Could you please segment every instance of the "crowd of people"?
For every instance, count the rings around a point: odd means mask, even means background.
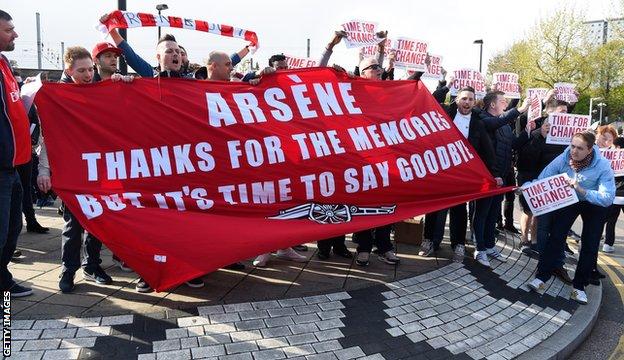
[[[442,244],[447,218],[454,261],[463,262],[467,254],[467,234],[470,229],[475,261],[481,266],[491,267],[491,261],[506,261],[496,246],[497,235],[501,230],[520,235],[522,252],[539,257],[537,275],[527,286],[540,293],[550,277],[555,276],[572,285],[571,299],[587,304],[586,286],[598,283],[602,276],[596,266],[601,235],[606,227],[603,252],[614,252],[615,224],[624,204],[624,178],[615,178],[609,162],[601,154],[599,148],[623,147],[624,140],[611,125],[600,126],[595,133],[588,131],[577,133],[569,146],[547,144],[545,140],[549,131],[548,114],[571,112],[575,105],[556,99],[556,92],[551,89],[543,100],[544,115],[535,121],[527,121],[528,101],[508,100],[502,90],[490,89],[482,100],[477,100],[475,89],[468,87],[461,89],[447,102],[450,84],[456,79],[448,75],[432,93],[459,131],[472,146],[499,186],[521,185],[556,174],[568,173],[571,186],[580,198],[578,203],[537,217],[533,217],[524,197],[518,196],[522,212],[519,230],[514,225],[513,212],[516,193],[492,196],[426,214],[423,240],[419,253],[422,257],[433,256]],[[38,233],[48,232],[35,220],[30,184],[34,175],[40,192],[46,193],[51,190],[51,174],[44,139],[38,132],[29,133],[30,123],[37,129],[38,121],[35,106],[27,114],[19,100],[19,85],[6,58],[3,54],[0,58],[1,81],[0,160],[0,286],[15,297],[28,296],[33,290],[15,283],[7,267],[16,250],[17,240],[22,228],[22,208],[26,217],[27,231]],[[280,53],[270,57],[267,68],[240,75],[232,70],[249,52],[249,45],[232,55],[219,51],[211,51],[204,66],[190,64],[187,52],[172,35],[164,35],[155,46],[156,67],[138,55],[116,29],[109,31],[114,44],[103,42],[96,44],[91,51],[79,46],[68,47],[64,55],[64,71],[60,82],[83,84],[108,80],[132,82],[135,76],[119,74],[118,59],[122,56],[139,77],[170,77],[218,81],[245,81],[255,86],[264,75],[288,68],[286,57]],[[100,284],[110,284],[114,281],[102,268],[100,254],[102,243],[91,234],[86,233],[76,217],[66,208],[61,207],[64,223],[62,234],[62,271],[58,287],[65,293],[74,291],[74,275],[81,269],[84,279]],[[387,225],[354,233],[352,239],[357,245],[355,255],[347,248],[345,235],[318,241],[317,259],[326,260],[333,255],[354,260],[358,266],[368,266],[373,253],[382,262],[393,266],[401,263],[391,240],[392,225]],[[390,52],[384,68],[385,40],[378,44],[377,57],[363,57],[351,75],[378,81],[394,81],[394,54]],[[564,268],[565,258],[574,253],[565,242],[578,215],[582,218],[581,248],[577,267],[573,280]],[[0,53],[13,50],[16,34],[10,14],[0,10]],[[300,252],[309,250],[306,245],[276,250],[275,257],[297,262],[308,261]],[[327,67],[334,48],[347,33],[337,30],[321,55],[319,66]],[[268,266],[272,253],[258,255],[252,264],[258,267]],[[135,287],[138,292],[151,291],[150,286],[141,278]],[[122,260],[113,255],[113,262],[124,271],[132,271]],[[189,287],[204,287],[201,277],[186,282]],[[416,72],[407,79],[419,82],[422,73]],[[227,267],[240,270],[245,264],[235,263]],[[345,71],[341,66],[333,65],[338,71]],[[385,39],[386,32],[377,35]],[[105,23],[106,15],[99,20]]]

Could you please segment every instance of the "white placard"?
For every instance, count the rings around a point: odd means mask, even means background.
[[[571,83],[566,83],[560,82],[562,83],[555,83],[553,88],[557,91],[555,98],[558,100],[564,101],[568,103],[575,103],[579,101],[575,93],[575,89],[576,85]]]
[[[475,95],[477,99],[483,98],[486,93],[486,88],[485,81],[481,73],[475,70],[469,69],[460,69],[454,71],[454,75],[455,79],[452,84],[448,84],[451,96],[456,96],[459,90],[464,87],[469,86],[475,88]]]
[[[374,45],[365,46],[361,48],[360,49],[360,53],[362,57],[376,57],[378,54],[378,45],[376,44]],[[388,38],[386,38],[384,46],[384,56],[386,57],[388,56],[390,51],[392,51],[392,40]]]
[[[444,80],[444,76],[442,72],[442,65],[443,57],[439,55],[435,55],[429,54],[430,59],[430,63],[427,67],[427,69],[422,76],[424,78],[429,78],[439,80]]]
[[[505,97],[515,99],[519,99],[520,97],[519,78],[518,74],[507,72],[501,72],[499,73],[493,73],[493,85],[496,85],[496,90],[505,92]]]
[[[537,94],[533,94],[533,97],[529,98],[530,100],[529,108],[527,114],[527,119],[529,122],[534,121],[542,116],[542,101],[539,99]]]
[[[540,180],[534,181],[522,187],[522,193],[533,215],[537,216],[577,203],[579,200],[575,190],[569,184],[569,176],[565,173],[563,173]]]
[[[537,96],[540,101],[543,101],[547,94],[549,90],[546,88],[528,88],[526,92],[526,97],[528,98],[532,98],[533,96]]]
[[[615,176],[624,176],[624,149],[600,149],[601,154],[608,160],[610,161],[612,170],[613,170]]]
[[[312,59],[292,56],[290,55],[285,55],[286,57],[286,61],[289,69],[295,69],[312,67],[316,67],[317,65],[317,61]]]
[[[573,137],[576,133],[588,130],[591,120],[589,115],[582,115],[563,113],[551,113],[548,118],[548,122],[550,125],[550,129],[546,139],[546,144],[565,145],[569,145]]]
[[[426,69],[425,59],[426,60],[428,44],[424,41],[403,37],[399,37],[394,42],[395,58],[394,65],[397,68],[411,69],[424,72]]]
[[[42,87],[41,74],[40,72],[34,79],[36,80],[23,85],[20,90],[21,99],[27,114],[31,107],[37,92]]]
[[[376,22],[365,21],[361,20],[351,20],[341,25],[342,29],[348,34],[343,39],[347,48],[352,48],[375,45],[384,39],[379,37],[375,34],[378,32]]]

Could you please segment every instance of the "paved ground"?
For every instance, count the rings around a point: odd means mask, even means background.
[[[504,233],[496,245],[505,254],[506,262],[493,261],[494,271],[486,270],[468,259],[461,264],[450,263],[448,246],[444,246],[438,258],[421,259],[415,255],[417,249],[410,245],[396,244],[402,262],[397,268],[374,260],[368,268],[357,267],[350,261],[337,259],[322,263],[315,258],[313,244],[307,254],[311,261],[299,264],[275,260],[268,269],[249,268],[241,272],[222,270],[205,276],[206,288],[192,289],[182,286],[170,292],[139,294],[133,290],[138,276],[113,269],[109,252],[104,256],[104,266],[115,279],[115,285],[99,286],[79,281],[74,294],[61,294],[58,290],[61,221],[52,208],[39,211],[41,223],[54,229],[48,236],[26,234],[19,242],[26,256],[12,267],[15,277],[34,287],[35,295],[27,299],[13,301],[12,358],[57,359],[93,358],[172,359],[199,358],[238,359],[346,359],[359,358],[382,359],[420,358],[433,359],[510,359],[532,348],[552,335],[577,311],[578,305],[568,300],[570,288],[557,280],[550,280],[545,296],[530,293],[524,285],[532,276],[537,262],[515,250],[519,238]]]
[[[603,287],[603,299],[597,322],[588,338],[574,353],[569,359],[574,360],[624,359],[624,247],[621,243],[624,239],[624,222],[621,216],[616,231],[615,253],[611,254],[600,253],[598,261],[601,268],[608,278],[602,281]],[[577,224],[576,228],[577,232],[581,229]]]

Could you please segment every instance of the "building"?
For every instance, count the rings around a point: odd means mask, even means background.
[[[613,18],[615,19],[595,20],[584,22],[587,29],[588,40],[594,45],[601,45],[618,38],[622,38],[624,35],[624,18]]]

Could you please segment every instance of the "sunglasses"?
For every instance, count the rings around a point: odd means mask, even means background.
[[[362,68],[362,71],[369,70],[377,70],[381,69],[381,66],[378,64],[373,64],[369,66],[364,68],[363,70]]]

